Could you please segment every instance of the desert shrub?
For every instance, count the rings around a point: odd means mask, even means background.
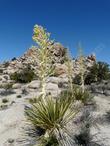
[[[0,85],[2,86],[0,88],[4,88],[6,90],[1,91],[0,95],[3,96],[7,96],[11,94],[12,94],[16,93],[12,90],[12,86],[13,84],[12,83],[8,83],[4,85]]]
[[[6,69],[9,65],[9,62],[7,61],[3,63],[3,64]]]
[[[22,70],[23,71],[13,73],[13,75],[12,73],[10,77],[13,81],[14,80],[17,82],[22,83],[26,83],[30,82],[34,79],[35,75],[34,71],[29,67],[27,67]]]
[[[76,100],[80,100],[85,104],[86,104],[90,101],[91,101],[93,97],[92,98],[92,94],[91,96],[89,92],[85,90],[83,93],[82,89],[78,86],[74,86],[73,89],[73,91],[72,91],[69,89],[63,90],[60,95],[61,99],[65,100],[67,98],[71,100],[73,100],[74,103],[74,98]]]
[[[103,62],[99,62],[95,63],[89,70],[89,73],[86,75],[85,80],[85,84],[90,84],[94,82],[101,82],[102,80],[106,80],[110,79],[110,72],[109,65],[107,63]]]
[[[0,69],[0,73],[2,74],[3,73],[3,69]]]
[[[13,89],[12,88],[13,83],[12,85],[12,83],[8,83],[4,85],[3,84],[3,88],[7,90]]]
[[[5,99],[2,99],[2,103],[5,103],[9,102],[7,98],[3,98]]]
[[[17,60],[16,59],[16,57],[14,57],[10,60],[13,61]]]
[[[73,80],[73,83],[79,85],[81,85],[81,75],[79,74],[77,74]]]
[[[82,114],[80,118],[80,126],[81,126],[79,131],[78,134],[76,134],[74,138],[75,142],[77,145],[78,146],[102,146],[99,144],[100,140],[97,141],[97,134],[92,135],[91,132],[91,127],[94,127],[95,129],[99,127],[98,126],[96,120],[94,120],[92,115],[90,114],[90,110],[85,109]],[[94,139],[95,137],[95,141]]]
[[[22,96],[20,95],[15,96],[18,98],[22,98]]]
[[[77,135],[75,135],[75,141],[78,146],[98,146],[102,146],[102,144],[100,145],[99,142],[101,141],[96,141],[92,140],[94,139],[95,136],[96,138],[96,135],[91,135],[90,132],[90,128],[89,127],[87,128],[86,126],[85,128],[81,130],[81,132]]]
[[[92,100],[92,95],[89,95],[91,94],[87,91],[85,89],[84,93],[81,88],[77,87],[75,88],[74,89],[74,95],[76,100],[80,100],[85,104],[86,104],[90,101]]]
[[[2,104],[4,105],[0,105],[0,110],[4,110],[8,108],[8,105],[6,104]]]
[[[90,144],[91,139],[90,135],[89,128],[87,129],[86,127],[86,129],[81,131],[80,134],[76,135],[75,136],[75,140],[76,144],[78,144],[80,146],[80,145],[83,146],[88,146],[89,142]]]

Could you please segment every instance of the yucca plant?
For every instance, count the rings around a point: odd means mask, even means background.
[[[65,131],[67,123],[75,116],[77,112],[72,112],[70,108],[72,104],[71,100],[65,99],[66,100],[58,99],[53,99],[52,97],[48,97],[44,100],[45,99],[42,99],[38,102],[36,104],[32,104],[32,108],[26,110],[26,114],[29,121],[36,127],[40,127],[46,131],[44,138],[46,135],[49,139],[52,135],[55,135],[56,137],[56,139],[58,135],[59,138],[59,134],[61,136],[60,130],[64,130]],[[59,144],[61,142],[57,139],[58,140]]]
[[[83,90],[79,87],[75,87],[77,88],[74,88],[74,95],[76,100],[81,100],[82,102],[82,103],[86,104],[92,100],[93,98],[93,96],[87,91],[86,90],[82,91]]]
[[[72,100],[71,99],[73,98],[68,98],[68,96],[64,99],[62,98],[54,99],[50,96],[47,96],[46,93],[46,81],[49,76],[54,73],[54,67],[51,63],[52,59],[51,51],[52,47],[52,41],[49,40],[50,35],[43,27],[36,25],[35,25],[34,29],[34,33],[33,37],[34,41],[38,44],[38,52],[39,64],[39,68],[38,75],[41,82],[41,95],[38,97],[41,97],[37,100],[36,101],[35,99],[36,103],[31,102],[31,108],[26,109],[25,113],[26,113],[27,118],[32,124],[35,128],[39,127],[43,129],[45,132],[46,133],[42,136],[43,140],[41,140],[40,146],[57,146],[55,144],[61,145],[63,146],[62,142],[64,138],[62,138],[62,134],[66,132],[67,132],[66,127],[67,123],[75,116],[77,112],[75,111],[71,111]],[[72,79],[71,68],[68,68],[68,75],[70,87],[71,90],[72,88]],[[71,67],[70,62],[70,60],[68,60],[68,66]],[[55,141],[53,143],[52,145],[52,141]],[[54,140],[53,139],[54,136]]]

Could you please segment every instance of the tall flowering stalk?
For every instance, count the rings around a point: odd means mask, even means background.
[[[46,79],[47,79],[49,75],[51,75],[54,69],[51,64],[52,59],[51,57],[51,53],[52,45],[53,41],[50,40],[50,33],[46,32],[46,30],[41,26],[35,25],[34,28],[33,40],[38,44],[38,51],[39,67],[38,76],[39,76],[41,83],[41,90],[42,98],[44,99],[46,95]]]
[[[66,59],[65,63],[67,67],[67,74],[68,80],[69,88],[71,92],[73,97],[74,97],[73,88],[73,65],[72,60],[69,54],[69,50],[67,50],[66,55]]]
[[[85,66],[84,61],[83,50],[80,44],[79,44],[78,48],[79,58],[79,63],[80,71],[81,83],[81,87],[83,94],[85,90],[84,80]]]

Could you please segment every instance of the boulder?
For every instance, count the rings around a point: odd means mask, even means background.
[[[3,77],[5,80],[9,80],[10,78],[10,76],[8,75],[3,75]]]
[[[58,87],[58,85],[53,83],[47,83],[46,88],[46,92],[47,94],[51,94],[53,98],[54,97],[58,97],[58,96],[61,91]]]
[[[104,93],[104,95],[109,96],[110,96],[110,90],[105,90]]]
[[[0,94],[6,91],[5,90],[4,88],[0,88]]]
[[[67,66],[64,64],[60,65],[62,64],[56,64],[55,71],[55,76],[62,76],[62,75],[67,73]]]
[[[40,81],[36,80],[32,81],[31,83],[29,83],[27,87],[31,89],[39,89],[40,87]]]
[[[57,84],[51,83],[47,83],[46,88],[46,90],[52,91],[50,90],[58,91],[58,89],[59,89]]]
[[[57,83],[61,80],[60,79],[59,77],[49,77],[47,80],[47,84],[48,82],[52,83],[59,84]]]
[[[59,43],[54,43],[52,51],[53,51],[53,55],[55,55],[56,57],[60,57],[58,56],[63,57],[66,53],[66,48],[65,48]]]

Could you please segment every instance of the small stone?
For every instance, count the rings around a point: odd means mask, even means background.
[[[4,75],[3,78],[7,80],[9,80],[9,75]]]
[[[13,89],[17,89],[21,88],[21,84],[17,83],[12,86]]]

